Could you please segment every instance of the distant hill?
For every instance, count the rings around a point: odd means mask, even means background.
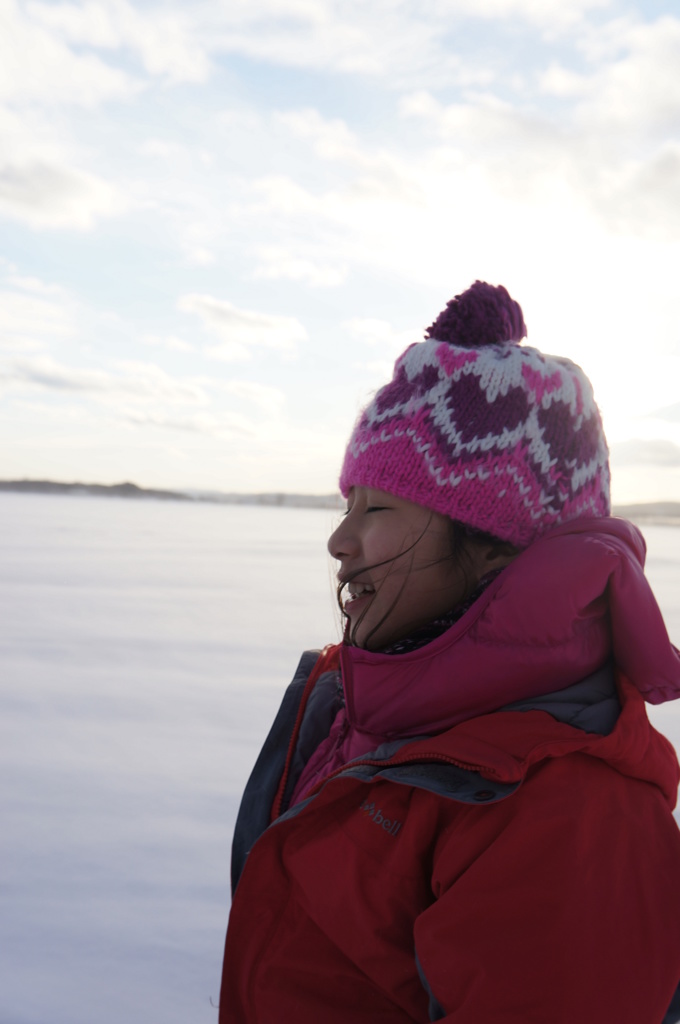
[[[0,482],[0,491],[26,493],[88,495],[135,499],[205,502],[216,504],[227,504],[342,509],[345,503],[339,494],[309,495],[272,492],[250,494],[194,490],[181,491],[143,488],[129,482],[107,485],[76,482],[68,483],[43,480],[10,480]],[[680,525],[680,502],[651,502],[616,506],[613,509],[613,514],[635,522],[662,525]]]
[[[87,484],[78,482],[68,483],[39,480],[17,480],[13,481],[0,481],[0,491],[8,491],[26,493],[91,495],[130,498],[151,498],[165,500],[191,500],[188,495],[181,492],[141,488],[132,483],[128,482],[113,485]]]
[[[67,483],[43,480],[9,480],[0,482],[0,492],[7,492],[103,496],[130,499],[144,499],[203,502],[222,504],[259,505],[289,507],[311,507],[337,509],[342,508],[344,504],[339,494],[323,495],[309,495],[278,493],[245,494],[210,491],[180,491],[143,488],[129,482],[107,485],[76,482]]]

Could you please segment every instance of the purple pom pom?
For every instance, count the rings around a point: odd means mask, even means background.
[[[503,286],[494,286],[478,280],[467,290],[450,301],[426,332],[426,337],[467,348],[475,348],[493,344],[518,344],[527,334],[521,308]]]

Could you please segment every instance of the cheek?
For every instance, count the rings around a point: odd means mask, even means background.
[[[382,528],[377,522],[365,536],[364,553],[370,565],[385,563],[385,569],[391,568],[392,572],[399,568],[400,563],[403,559],[403,553],[408,546],[409,541],[400,531],[396,536],[394,531]]]
[[[451,563],[451,561],[440,555],[441,561],[437,564],[432,564],[430,568],[421,574],[422,582],[422,588],[434,603],[441,603],[453,606],[465,594],[467,587],[466,578],[460,567]],[[433,562],[437,557],[433,553]]]

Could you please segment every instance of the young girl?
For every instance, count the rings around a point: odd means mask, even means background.
[[[680,837],[672,815],[680,773],[673,749],[648,723],[643,701],[662,702],[680,695],[680,662],[643,573],[645,545],[635,526],[610,516],[607,446],[589,381],[577,365],[519,344],[526,333],[521,310],[504,288],[478,282],[448,305],[426,334],[397,360],[393,377],[361,414],[347,449],[340,480],[348,511],[328,543],[338,571],[346,628],[343,644],[304,655],[246,789],[233,839],[233,903],[227,937],[219,1019],[222,1024],[386,1024],[443,1020],[458,1024],[655,1024],[680,1020],[680,1010],[670,1009],[680,977]]]

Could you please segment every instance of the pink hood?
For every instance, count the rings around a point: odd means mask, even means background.
[[[553,692],[574,683],[602,666],[609,657],[650,703],[660,703],[680,696],[680,654],[670,643],[661,612],[643,572],[646,548],[640,532],[629,521],[613,518],[595,518],[562,525],[529,546],[499,575],[456,625],[423,648],[397,656],[344,646],[340,654],[348,721],[363,731],[386,737],[439,732],[469,718],[498,709],[509,702]]]
[[[490,585],[457,624],[424,647],[398,656],[343,645],[339,653],[346,706],[335,719],[329,736],[310,759],[296,790],[296,800],[319,779],[353,758],[362,756],[386,740],[441,733],[460,723],[497,710],[510,703],[555,692],[587,677],[611,658],[621,673],[653,704],[680,697],[680,655],[670,642],[658,604],[644,575],[645,543],[638,529],[625,520],[607,517],[576,521],[556,528],[523,551]]]

